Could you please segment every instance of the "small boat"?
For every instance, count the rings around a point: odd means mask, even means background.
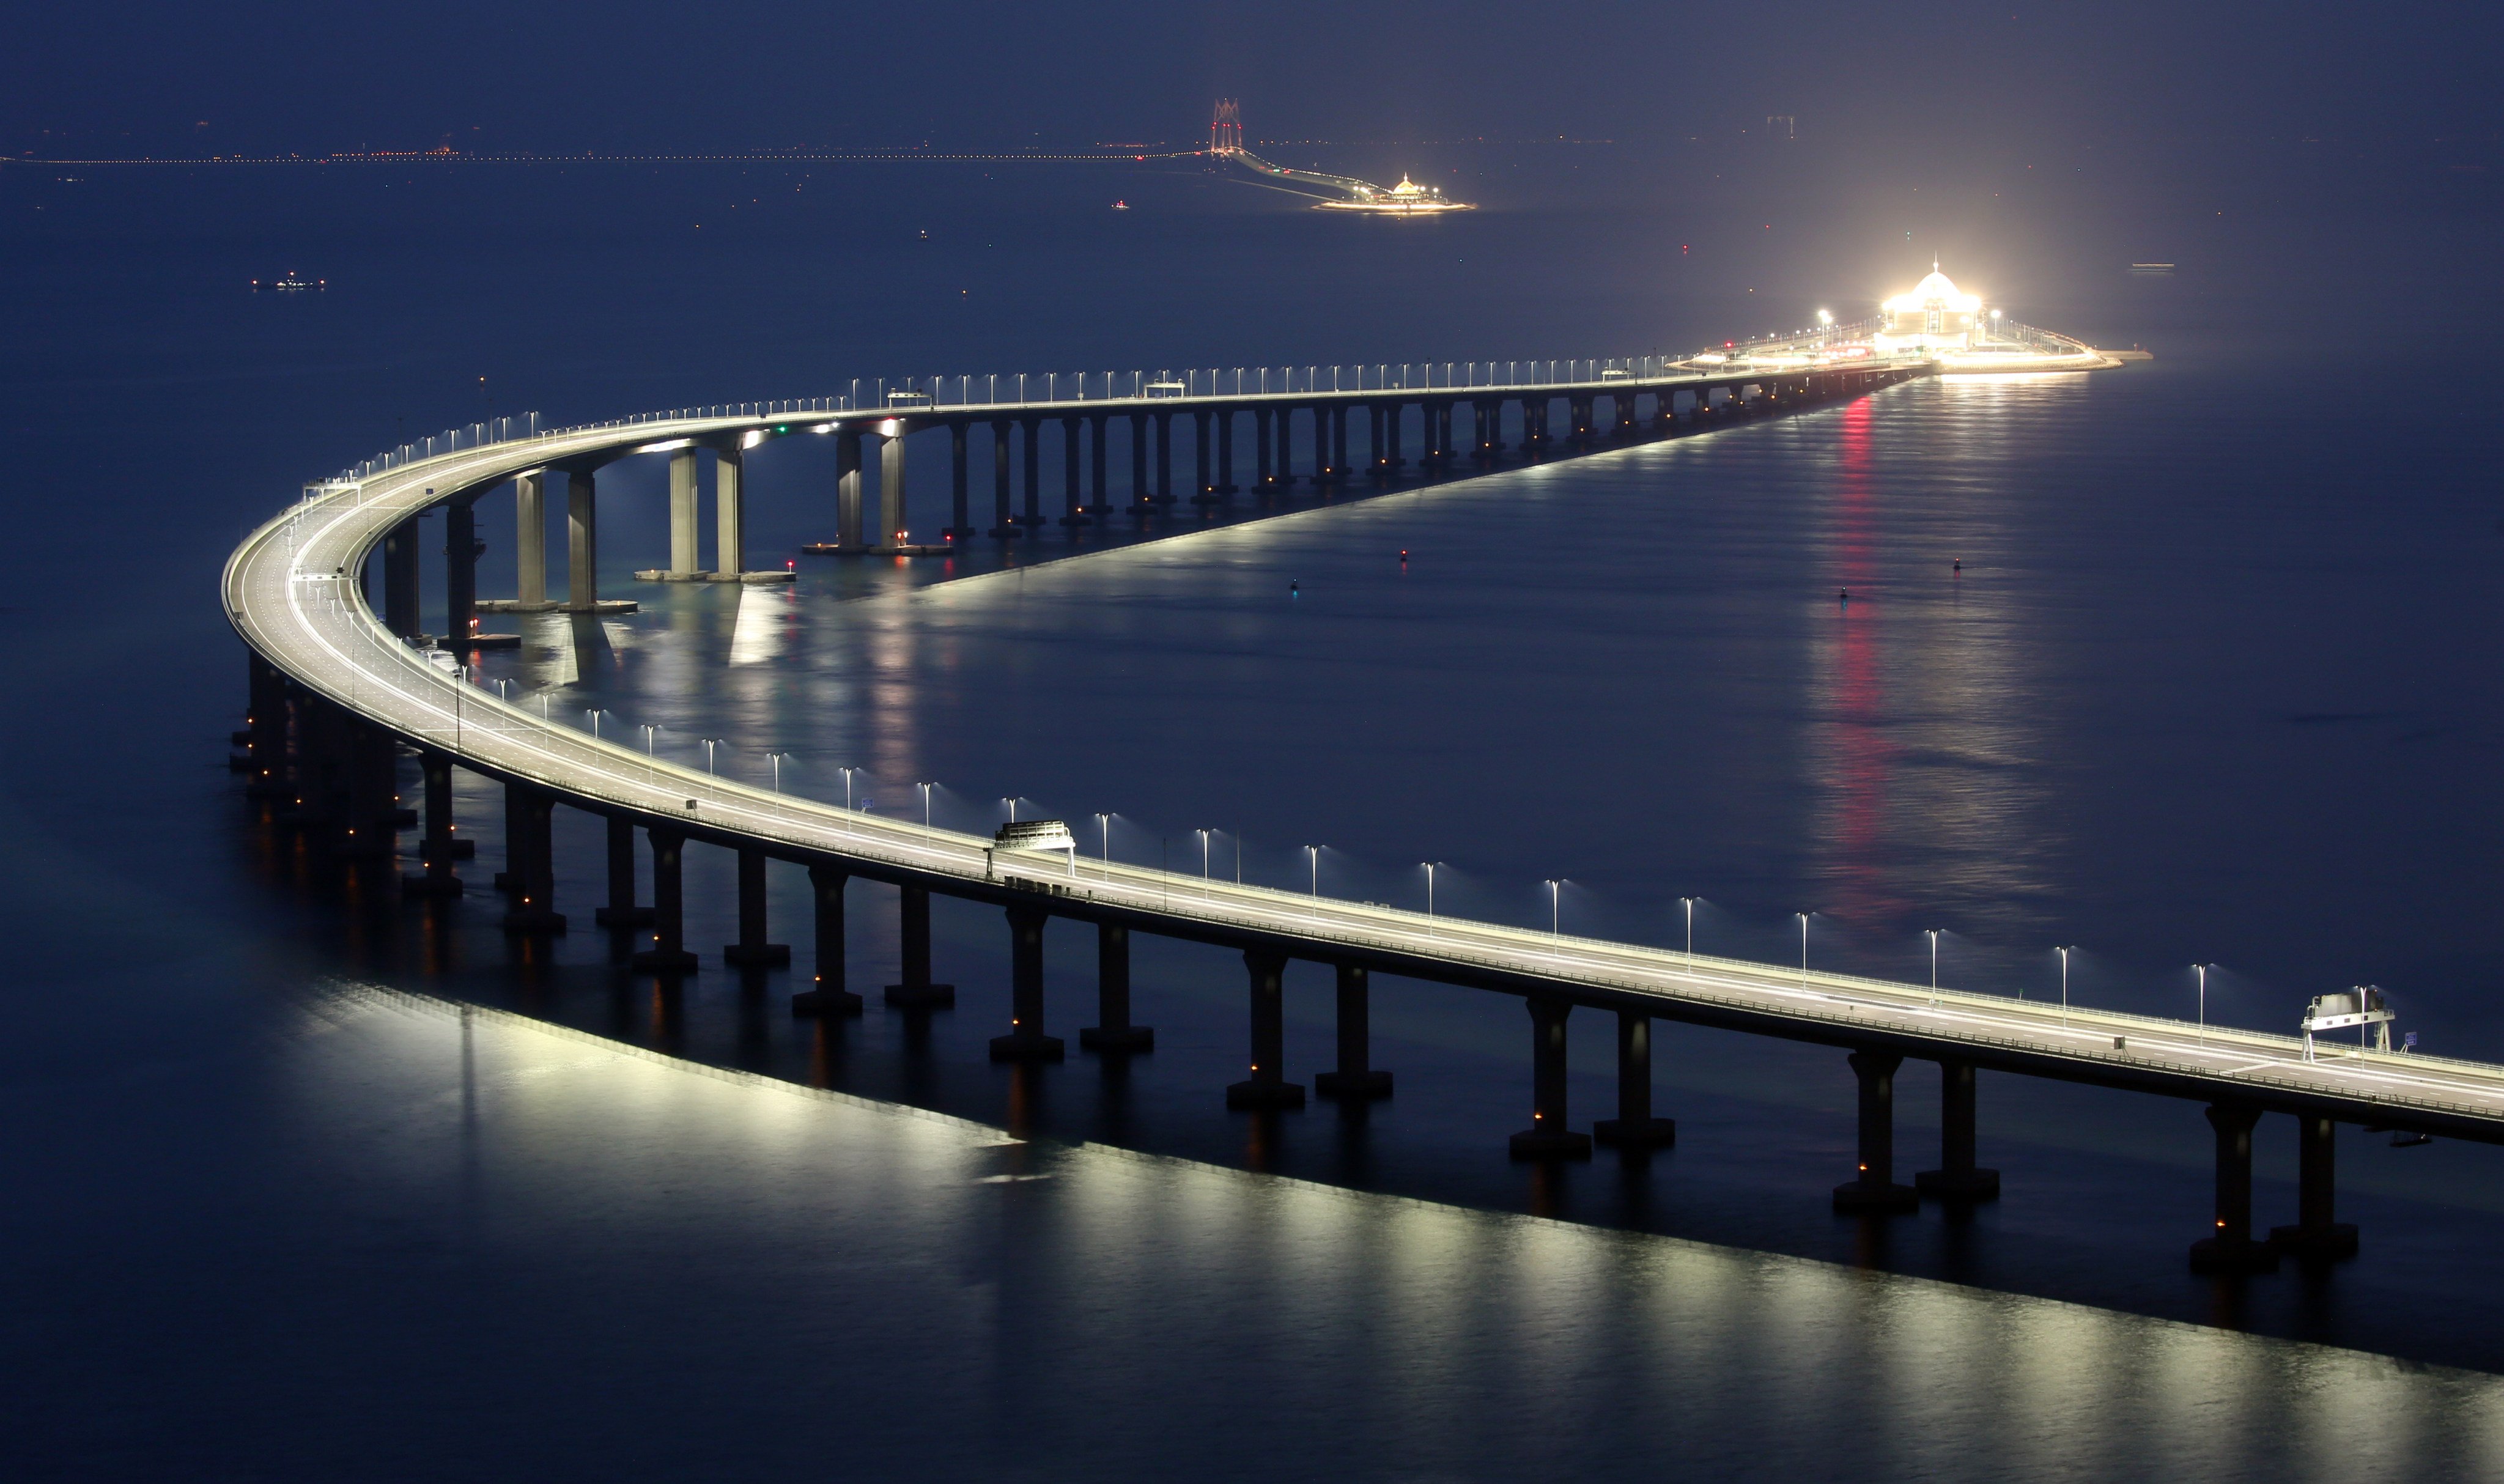
[[[319,291],[327,287],[327,280],[305,280],[291,269],[284,277],[270,281],[255,280],[251,282],[254,291],[300,292]]]
[[[1117,199],[1112,205],[1111,209],[1117,211],[1127,211],[1130,209],[1128,205],[1126,199]]]

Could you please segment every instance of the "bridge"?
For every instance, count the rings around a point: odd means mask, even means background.
[[[700,966],[684,942],[681,860],[692,844],[737,853],[741,964],[788,962],[789,948],[768,941],[768,864],[804,868],[813,888],[814,987],[793,999],[798,1014],[860,1014],[843,960],[846,884],[856,877],[900,888],[904,970],[887,1002],[910,1009],[953,1003],[953,988],[931,977],[930,894],[1000,906],[1012,936],[1012,1018],[991,1049],[998,1060],[1059,1060],[1065,1043],[1046,1030],[1042,928],[1052,915],[1095,923],[1099,934],[1097,1015],[1081,1045],[1113,1055],[1153,1042],[1130,1014],[1129,934],[1146,932],[1240,950],[1248,968],[1247,1077],[1226,1090],[1230,1105],[1265,1111],[1302,1104],[1305,1089],[1283,1063],[1282,971],[1295,958],[1337,969],[1337,1063],[1312,1079],[1322,1096],[1387,1096],[1393,1079],[1369,1059],[1369,976],[1383,973],[1522,999],[1530,1019],[1535,1106],[1512,1152],[1521,1158],[1582,1157],[1600,1144],[1665,1145],[1676,1126],[1652,1109],[1649,1024],[1662,1018],[1839,1048],[1859,1085],[1859,1161],[1832,1194],[1837,1209],[1881,1212],[1998,1194],[1999,1174],[1975,1164],[1975,1072],[1986,1069],[2202,1101],[2216,1134],[2216,1225],[2191,1251],[2203,1270],[2248,1270],[2352,1254],[2356,1233],[2334,1219],[2337,1123],[2504,1143],[2504,1067],[2234,1029],[1596,941],[1165,872],[918,825],[709,776],[552,722],[470,684],[458,652],[477,603],[470,534],[476,500],[509,484],[528,537],[550,472],[569,478],[569,611],[598,611],[596,469],[639,454],[670,457],[674,574],[747,581],[738,534],[741,457],[775,437],[880,440],[880,541],[860,531],[862,461],[838,458],[839,550],[905,554],[901,447],[916,432],[948,435],[956,456],[952,540],[967,539],[966,432],[988,424],[995,461],[995,539],[1023,542],[1038,529],[1033,430],[1063,421],[1065,519],[1111,518],[1101,488],[1078,479],[1079,435],[1113,419],[1196,422],[1200,494],[1222,500],[1233,486],[1232,430],[1251,418],[1265,480],[1286,479],[1287,427],[1303,420],[1316,480],[1397,479],[1403,419],[1423,423],[1426,474],[1449,474],[1865,396],[1930,368],[1895,362],[1769,372],[1728,362],[1708,370],[1642,361],[1496,382],[1494,368],[1376,376],[1334,391],[1315,373],[1266,391],[1246,373],[1106,386],[1113,396],[1034,401],[977,398],[973,380],[862,408],[851,397],[657,414],[565,431],[485,424],[380,457],[319,485],[242,542],[224,571],[224,607],[251,652],[252,700],[238,765],[286,818],[350,855],[391,856],[406,824],[422,828],[412,896],[460,895],[451,771],[464,767],[504,784],[508,931],[559,933],[550,816],[560,803],[608,821],[608,900],[597,920],[646,943],[635,965],[668,982]],[[1566,1101],[1566,1023],[1577,1008],[1617,1018],[1617,1116],[1576,1130]],[[1893,1110],[1897,1071],[1907,1057],[1940,1066],[1944,1119],[1939,1165],[1907,1184],[1897,1179]],[[2290,1115],[2300,1133],[2299,1220],[2263,1236],[2254,1232],[2249,1158],[2263,1115]],[[449,516],[451,652],[417,632],[417,518],[437,507]],[[713,569],[695,567],[692,452],[714,450],[721,539]],[[526,539],[518,605],[548,607],[543,556]],[[423,780],[422,818],[397,807],[401,748],[414,749]],[[1346,421],[1361,408],[1373,421],[1366,475],[1347,464]],[[1154,509],[1167,479],[1146,477],[1147,439],[1134,438],[1133,502]],[[1010,509],[1010,454],[1021,434],[1027,447],[1025,512]],[[379,551],[385,610],[369,605],[364,575]],[[651,902],[638,902],[639,831],[649,848]],[[1474,419],[1468,444],[1451,436],[1460,408]]]

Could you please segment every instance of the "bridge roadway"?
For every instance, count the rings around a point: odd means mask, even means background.
[[[2328,1045],[2308,1061],[2300,1038],[1595,941],[1091,859],[993,851],[990,841],[713,777],[534,715],[438,669],[378,622],[355,577],[389,529],[429,505],[559,462],[683,438],[739,435],[775,420],[748,416],[615,424],[451,453],[382,472],[352,488],[312,495],[253,534],[232,555],[223,580],[227,615],[252,649],[296,684],[408,742],[498,779],[537,786],[586,810],[710,843],[948,895],[1234,948],[1524,996],[1536,1006],[1592,1007],[1874,1053],[1892,1080],[1893,1057],[1905,1056],[2200,1100],[2218,1108],[2292,1113],[2327,1133],[2325,1120],[2504,1143],[2504,1066]],[[1862,1071],[1864,1163],[1868,1153],[1870,1074]],[[2233,1132],[2218,1123],[2222,1173]],[[2247,1192],[2249,1118],[2241,1123]],[[1562,1033],[1554,1038],[1560,1115]]]

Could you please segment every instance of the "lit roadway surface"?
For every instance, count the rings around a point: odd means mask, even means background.
[[[709,843],[762,845],[775,858],[834,863],[857,874],[974,900],[1040,904],[1069,917],[1123,922],[1142,931],[1506,992],[1557,994],[1582,1006],[1634,1009],[1677,1020],[2212,1101],[2225,1101],[2491,1142],[2504,1142],[2504,1067],[2323,1043],[2309,1063],[2299,1038],[1843,976],[1544,933],[1077,857],[991,851],[991,841],[718,779],[541,718],[437,669],[388,631],[363,599],[355,575],[393,524],[447,498],[574,457],[788,423],[787,415],[645,421],[547,434],[417,461],[298,504],[256,532],[231,557],[223,583],[228,617],[251,646],[297,683],[395,733],[498,778],[533,781],[584,808],[676,828]],[[1000,412],[1066,410],[1068,404],[1031,403]]]

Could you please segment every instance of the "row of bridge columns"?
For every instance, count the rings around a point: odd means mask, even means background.
[[[516,595],[489,605],[509,612],[615,612],[635,604],[599,599],[598,469],[615,456],[603,454],[514,476]],[[950,421],[952,490],[950,520],[936,543],[909,544],[905,438],[915,430],[909,418],[836,429],[836,541],[830,549],[877,554],[933,550],[970,539],[968,424]],[[1234,434],[1239,413],[1253,416],[1256,488],[1266,494],[1291,488],[1301,477],[1325,488],[1351,478],[1347,402],[1183,409],[1195,420],[1195,503],[1222,502],[1236,493]],[[668,476],[669,566],[636,572],[639,580],[703,582],[787,580],[788,572],[754,572],[748,568],[745,516],[747,437],[672,449]],[[1503,409],[1517,401],[1524,457],[1543,458],[1552,445],[1549,397],[1392,398],[1363,403],[1372,424],[1373,479],[1397,480],[1409,466],[1402,448],[1408,408],[1421,412],[1420,466],[1441,473],[1464,459],[1484,466],[1504,457]],[[994,537],[1031,535],[1041,530],[1041,414],[991,420]],[[1107,412],[1061,413],[1062,526],[1078,527],[1109,520]],[[446,633],[456,646],[477,635],[475,502],[486,491],[472,491],[443,502]],[[1140,515],[1174,503],[1172,411],[1130,409],[1131,512]],[[419,582],[424,517],[413,515],[386,535],[381,557],[386,627],[407,638],[420,634]],[[1569,395],[1570,442],[1640,436],[1636,394],[1611,395],[1615,421],[1605,431],[1595,418],[1593,395]],[[552,472],[565,477],[567,598],[561,604],[548,599],[547,479]],[[1691,405],[1682,415],[1674,394],[1653,394],[1655,429],[1713,420],[1745,403],[1729,389],[1720,409],[1712,388],[1687,394]],[[1863,382],[1810,377],[1791,382],[1759,382],[1758,407],[1860,388]],[[702,562],[703,467],[709,450],[713,471],[713,563]],[[1310,428],[1310,474],[1294,473],[1292,434],[1300,413]],[[1454,438],[1454,413],[1465,400],[1473,412],[1472,446],[1464,452]],[[1023,442],[1023,509],[1015,507],[1012,450]],[[875,508],[868,494],[865,440],[878,444]]]
[[[296,691],[256,655],[250,660],[250,707],[235,765],[285,824],[324,833],[343,855],[373,857],[396,853],[400,829],[420,827],[419,869],[402,879],[409,896],[442,898],[463,892],[455,863],[475,853],[454,819],[451,755],[419,748],[420,809],[400,807],[397,742],[339,708]],[[2299,1221],[2259,1235],[2252,1229],[2251,1151],[2260,1106],[2223,1101],[2206,1110],[2215,1140],[2214,1227],[2190,1252],[2195,1269],[2218,1272],[2267,1271],[2288,1254],[2313,1261],[2352,1256],[2356,1229],[2335,1219],[2335,1121],[2320,1114],[2299,1114]],[[1846,1054],[1857,1087],[1857,1169],[1832,1194],[1836,1211],[1877,1214],[1911,1210],[1924,1195],[1952,1202],[1997,1197],[2000,1174],[1976,1163],[1976,1077],[1972,1062],[1941,1058],[1940,1165],[1904,1184],[1895,1178],[1894,1106],[1900,1053],[1867,1045]],[[1638,1150],[1674,1144],[1676,1123],[1653,1113],[1649,1015],[1617,1009],[1617,1116],[1575,1130],[1568,1106],[1567,1023],[1576,1003],[1563,995],[1527,995],[1533,1074],[1530,1124],[1511,1140],[1522,1159],[1587,1158],[1594,1144]],[[607,820],[608,902],[596,915],[601,927],[642,935],[636,967],[670,979],[699,972],[702,960],[684,942],[683,829],[648,823],[640,828],[652,864],[651,904],[638,903],[637,822],[611,815]],[[504,784],[505,867],[494,882],[508,898],[502,925],[516,935],[564,934],[569,920],[557,908],[552,823],[557,795],[524,781]],[[1225,1090],[1230,1107],[1261,1110],[1302,1106],[1306,1089],[1286,1075],[1283,987],[1287,954],[1259,948],[1247,950],[1248,1075]],[[995,1060],[1061,1060],[1064,1043],[1047,1031],[1042,950],[1050,908],[1040,902],[1010,906],[1012,1004],[1009,1028],[990,1045]],[[857,1016],[864,1001],[847,985],[845,869],[817,862],[807,867],[813,903],[814,981],[792,1003],[799,1015]],[[1371,1063],[1370,976],[1363,964],[1336,963],[1336,1065],[1312,1079],[1322,1096],[1362,1101],[1391,1095],[1393,1074]],[[1081,1046],[1106,1054],[1152,1050],[1154,1029],[1134,1021],[1129,926],[1097,922],[1097,1022],[1080,1031]],[[885,986],[888,1006],[918,1013],[954,1006],[955,986],[933,980],[929,888],[908,882],[900,887],[900,983]],[[752,968],[790,963],[791,948],[769,941],[766,850],[737,846],[738,939],[721,949],[726,963]]]

